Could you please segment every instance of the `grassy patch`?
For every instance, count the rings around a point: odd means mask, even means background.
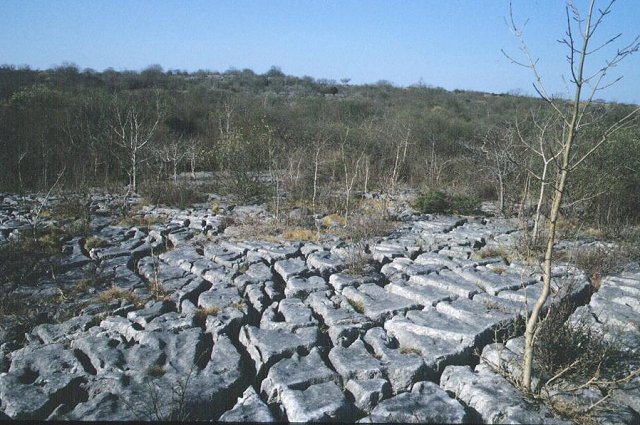
[[[108,242],[103,238],[96,236],[89,236],[85,241],[85,249],[89,251],[90,250],[94,248],[102,248],[108,246]]]
[[[324,216],[321,220],[321,222],[322,226],[326,227],[330,227],[345,226],[346,224],[346,219],[341,215],[337,214],[333,213],[335,214],[331,214]]]
[[[96,303],[108,304],[114,301],[125,300],[129,302],[138,308],[144,307],[144,300],[134,294],[130,291],[114,286],[100,293],[95,299]]]
[[[310,241],[318,241],[318,232],[310,229],[299,227],[292,227],[294,228],[286,229],[283,233],[283,238],[288,241],[303,241],[301,240]]]

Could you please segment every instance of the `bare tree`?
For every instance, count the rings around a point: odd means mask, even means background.
[[[508,126],[504,128],[493,127],[486,133],[483,139],[483,143],[480,148],[486,159],[485,167],[494,176],[496,185],[496,191],[498,195],[499,212],[503,215],[505,214],[505,199],[508,183],[510,179],[520,168],[514,158],[515,140],[515,132],[512,127]]]
[[[157,148],[156,154],[159,156],[162,161],[171,164],[172,174],[174,183],[177,183],[177,172],[180,162],[188,155],[188,151],[185,147],[184,137],[180,135],[176,137],[170,136],[170,140],[168,142]]]
[[[191,178],[193,181],[196,178],[195,171],[198,160],[203,154],[203,146],[202,139],[197,136],[190,136],[186,141],[186,149],[185,154],[188,159],[189,163]]]
[[[152,108],[147,108],[142,104],[129,99],[123,105],[116,96],[114,99],[114,121],[110,126],[115,135],[114,143],[124,149],[129,163],[128,173],[130,181],[129,190],[133,192],[137,191],[139,167],[141,160],[140,153],[153,139],[154,134],[163,115],[158,93],[156,93],[155,104]]]
[[[611,135],[628,124],[630,120],[636,117],[640,108],[634,110],[603,130],[597,140],[581,139],[581,132],[585,126],[594,124],[586,121],[588,111],[596,94],[620,80],[621,76],[611,82],[606,81],[607,73],[629,55],[636,52],[640,46],[638,36],[629,44],[615,49],[604,65],[591,72],[587,71],[585,64],[590,55],[612,46],[620,38],[621,33],[609,38],[594,48],[590,47],[603,21],[610,12],[615,0],[610,0],[603,9],[596,9],[596,0],[591,0],[584,15],[574,3],[570,2],[566,5],[567,35],[560,41],[568,50],[567,58],[571,72],[570,83],[574,90],[572,102],[563,102],[549,96],[537,67],[537,61],[530,55],[522,36],[522,31],[515,25],[512,12],[510,21],[512,30],[521,42],[521,49],[528,62],[519,62],[508,56],[513,62],[531,69],[535,77],[534,89],[547,103],[559,119],[563,127],[561,142],[555,150],[543,158],[557,158],[557,174],[548,182],[552,191],[549,217],[547,221],[546,244],[543,267],[543,289],[526,320],[522,386],[525,391],[530,391],[533,365],[533,352],[538,328],[538,319],[550,292],[551,273],[557,224],[568,181],[573,170],[577,167],[604,143],[608,141]],[[578,142],[590,143],[579,156],[574,153],[575,147]]]
[[[350,128],[348,126],[345,130],[344,134],[341,138],[340,150],[344,173],[345,195],[345,222],[348,222],[349,218],[351,194],[357,177],[359,173],[360,164],[364,156],[364,152],[361,152],[355,161],[353,161],[353,155],[348,152],[348,144]]]

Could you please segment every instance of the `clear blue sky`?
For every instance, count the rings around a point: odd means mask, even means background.
[[[151,0],[1,0],[0,5],[0,64],[25,65],[42,70],[70,61],[82,68],[140,70],[151,64],[159,64],[165,69],[199,70],[251,69],[262,74],[275,64],[287,74],[332,79],[351,78],[352,84],[371,83],[384,79],[401,86],[422,83],[446,88],[499,92],[519,89],[531,94],[532,73],[512,64],[501,54],[500,48],[518,56],[518,44],[505,23],[509,8],[508,0],[229,0],[222,1]],[[564,35],[564,2],[559,0],[514,0],[514,14],[519,22],[529,19],[525,34],[531,50],[540,60],[540,67],[550,92],[557,94],[566,92],[561,75],[568,75],[563,49],[556,41]],[[614,75],[624,75],[624,79],[598,97],[621,102],[640,103],[640,54],[636,54],[615,69]],[[624,40],[631,40],[640,30],[640,0],[619,0],[602,30],[609,36],[622,31]],[[575,0],[579,6],[586,6],[586,0]]]

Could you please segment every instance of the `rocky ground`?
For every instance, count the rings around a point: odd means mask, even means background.
[[[249,240],[237,237],[237,225],[267,220],[270,214],[259,206],[231,206],[222,201],[185,210],[147,206],[136,210],[137,224],[124,224],[113,217],[115,197],[94,195],[91,202],[90,238],[65,239],[63,253],[55,257],[56,273],[26,285],[2,288],[26,307],[42,309],[24,336],[15,316],[4,315],[0,332],[0,419],[125,420],[316,421],[483,423],[571,423],[543,403],[524,397],[507,379],[518,376],[522,315],[542,288],[539,267],[479,254],[512,247],[519,236],[517,222],[501,219],[417,215],[406,212],[389,235],[353,244],[326,232],[315,242]],[[620,275],[603,278],[599,291],[591,297],[590,282],[582,271],[567,265],[555,266],[551,305],[568,296],[581,305],[571,317],[586,316],[605,335],[617,335],[625,350],[637,354],[640,318],[640,267],[635,263]],[[640,416],[640,376],[608,395],[607,407],[594,417],[604,423],[638,423]],[[30,230],[31,208],[43,199],[0,195],[0,244]],[[579,396],[598,400],[607,395],[595,384],[583,389]],[[567,398],[571,395],[558,386],[555,396]]]

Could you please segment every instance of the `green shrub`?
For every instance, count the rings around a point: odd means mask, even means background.
[[[470,215],[475,214],[479,210],[480,206],[480,199],[474,196],[459,195],[455,195],[451,197],[450,204],[450,208],[451,212],[455,214]]]
[[[431,214],[445,213],[449,211],[450,206],[447,195],[441,191],[431,191],[426,193],[420,194],[415,203],[415,207],[422,213]]]
[[[430,191],[425,193],[420,194],[416,200],[414,205],[420,212],[428,214],[455,214],[470,215],[476,213],[480,206],[480,199],[474,196],[460,195],[450,195],[442,191]]]

